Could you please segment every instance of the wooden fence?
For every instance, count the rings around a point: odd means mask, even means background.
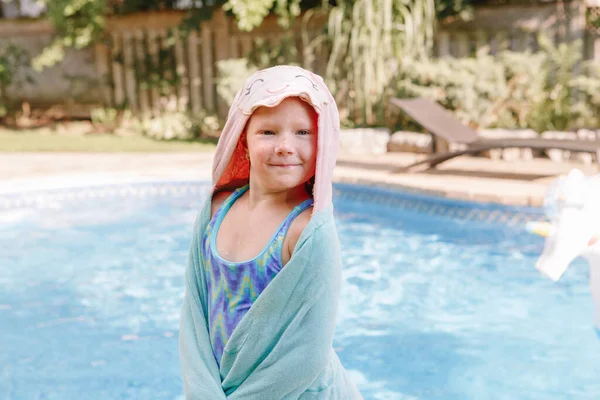
[[[183,37],[173,32],[184,16],[184,12],[168,12],[140,14],[110,19],[107,24],[109,39],[93,48],[69,52],[63,63],[40,74],[35,85],[26,84],[24,88],[12,91],[9,97],[33,103],[62,103],[65,98],[91,104],[115,107],[126,106],[133,110],[146,112],[160,107],[160,101],[165,93],[175,95],[193,111],[206,110],[226,116],[227,106],[216,92],[217,61],[247,56],[254,49],[259,38],[274,43],[283,33],[277,25],[275,18],[267,18],[261,27],[249,33],[239,31],[233,19],[218,10],[211,20],[202,23],[200,30]],[[478,7],[473,22],[450,21],[442,25],[438,31],[435,44],[435,55],[442,57],[452,56],[459,57],[472,55],[479,51],[496,52],[504,48],[516,50],[537,49],[537,33],[544,30],[557,40],[582,39],[585,43],[584,58],[600,60],[600,41],[599,36],[585,29],[585,8],[580,1],[567,2],[561,20],[556,4]],[[17,21],[1,20],[0,25],[0,42],[15,41],[35,52],[50,40],[52,29],[45,21]],[[304,66],[321,72],[327,56],[315,59],[304,46],[321,32],[325,19],[317,18],[305,26],[300,18],[292,29],[294,40]],[[65,71],[79,74],[102,83],[75,95],[71,84],[64,83]],[[160,82],[176,82],[172,85],[160,86]]]
[[[175,65],[177,73],[181,78],[178,86],[174,89],[179,96],[187,101],[192,110],[204,109],[226,115],[226,105],[216,92],[217,62],[221,60],[247,56],[254,48],[259,38],[275,43],[282,33],[274,18],[268,18],[262,26],[250,33],[238,31],[234,19],[227,18],[223,12],[217,12],[212,20],[203,24],[199,33],[192,32],[186,39],[174,37],[174,52],[167,51],[167,31],[178,24],[182,15],[178,13],[133,16],[111,21],[108,29],[111,33],[112,49],[104,45],[98,45],[96,58],[99,73],[108,76],[112,93],[106,92],[106,103],[115,105],[128,104],[132,109],[145,111],[157,106],[159,99],[157,89],[145,90],[141,88],[136,67],[143,66],[139,61],[147,54],[156,60],[157,54],[161,51],[168,64]],[[481,7],[476,10],[475,18],[470,22],[452,22],[442,25],[437,33],[434,54],[439,57],[467,57],[483,51],[494,54],[504,49],[521,51],[538,49],[537,36],[542,31],[556,41],[566,41],[580,39],[584,41],[584,58],[600,60],[600,38],[585,29],[585,9],[580,2],[566,3],[563,20],[558,19],[556,4]],[[303,51],[302,29],[300,21],[293,30],[302,65],[318,70],[326,60],[309,59],[309,54]],[[313,21],[309,34],[312,39],[321,28],[324,20]],[[114,55],[123,51],[122,63],[114,61]]]
[[[158,108],[161,96],[160,89],[154,85],[149,89],[143,79],[172,81],[173,76],[178,76],[176,85],[169,89],[195,111],[202,109],[226,115],[228,106],[217,94],[216,88],[217,70],[217,61],[245,57],[253,51],[260,39],[273,43],[279,40],[283,35],[274,18],[267,18],[261,27],[249,33],[240,31],[232,18],[227,18],[222,11],[217,11],[211,20],[203,23],[199,32],[193,31],[186,37],[180,36],[174,28],[180,23],[183,14],[175,12],[169,13],[138,15],[111,20],[108,25],[110,36],[109,44],[98,44],[95,48],[95,61],[98,74],[107,78],[107,84],[104,91],[104,103],[115,106],[126,105],[134,111],[147,111]],[[296,44],[302,54],[303,41],[300,22],[292,30]],[[150,65],[159,66],[158,70],[153,70],[151,77],[145,70]],[[301,58],[303,65],[310,67],[311,60]],[[319,32],[314,28],[311,38]]]

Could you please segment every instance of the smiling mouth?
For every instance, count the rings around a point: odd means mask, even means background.
[[[300,164],[271,164],[271,166],[278,167],[293,167],[300,166]]]

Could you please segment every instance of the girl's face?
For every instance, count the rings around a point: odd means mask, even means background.
[[[266,189],[275,191],[291,189],[303,184],[315,174],[315,168],[317,152],[317,115],[313,107],[296,97],[285,98],[279,105],[272,107],[261,107],[255,110],[248,122],[246,128],[246,143],[250,161],[250,171],[251,181],[257,183]]]

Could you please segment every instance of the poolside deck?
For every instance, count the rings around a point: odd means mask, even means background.
[[[580,168],[587,174],[599,173],[600,166],[570,162],[556,163],[543,159],[536,159],[529,161],[502,161],[471,157],[459,157],[429,171],[406,173],[393,173],[394,168],[413,162],[419,155],[406,153],[390,153],[376,156],[368,155],[340,154],[335,175],[335,181],[394,187],[452,198],[512,205],[541,205],[548,185],[559,175],[567,172],[573,168]],[[146,180],[191,180],[210,179],[213,154],[204,152],[191,153],[0,153],[0,193],[45,188]]]

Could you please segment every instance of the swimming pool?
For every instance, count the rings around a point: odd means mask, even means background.
[[[539,218],[539,210],[471,204],[365,187],[336,185],[334,198],[338,228],[344,256],[343,284],[335,348],[366,399],[600,399],[600,342],[593,331],[587,265],[580,259],[557,285],[541,277],[533,266],[543,246],[542,239],[526,233],[521,227],[526,220]],[[208,192],[208,184],[193,183],[163,183],[66,190],[0,197],[0,399],[183,399],[177,351],[177,326],[183,290],[183,276],[194,217]]]

